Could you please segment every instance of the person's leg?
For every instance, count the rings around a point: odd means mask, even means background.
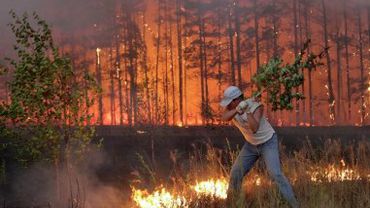
[[[292,188],[287,179],[281,171],[279,154],[278,145],[277,135],[275,133],[272,138],[270,140],[263,144],[259,147],[263,158],[264,160],[269,174],[277,184],[279,189],[283,196],[289,203],[292,207],[299,207],[299,205],[297,199],[296,199],[294,194]]]
[[[251,169],[254,163],[255,163],[259,156],[256,147],[255,147],[250,144],[246,142],[239,153],[239,154],[232,167],[230,174],[230,178],[228,192],[228,197],[229,199],[231,195],[234,196],[239,195],[241,189],[243,178]]]

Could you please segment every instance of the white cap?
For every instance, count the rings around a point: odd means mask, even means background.
[[[242,95],[242,93],[240,89],[238,87],[234,86],[229,86],[224,92],[224,96],[220,103],[220,104],[222,107],[226,107],[228,105],[235,99]]]

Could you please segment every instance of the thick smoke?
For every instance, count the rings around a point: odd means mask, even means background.
[[[129,197],[123,190],[123,184],[113,184],[109,185],[101,180],[98,175],[99,170],[103,168],[109,163],[101,150],[88,154],[88,159],[81,164],[76,166],[70,167],[65,175],[55,175],[55,166],[39,163],[25,169],[21,168],[14,168],[12,175],[7,179],[10,183],[7,192],[0,194],[0,200],[8,207],[72,207],[95,208],[112,207],[119,208],[128,207],[127,204]],[[59,178],[61,182],[58,186],[56,178]],[[59,193],[61,189],[63,193]]]

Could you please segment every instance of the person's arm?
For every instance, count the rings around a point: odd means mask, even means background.
[[[236,109],[231,109],[233,110],[226,110],[223,114],[221,118],[223,121],[228,121],[232,120],[232,118],[236,115],[237,111]]]
[[[253,133],[256,133],[259,128],[261,118],[263,115],[263,105],[261,105],[252,113],[247,113],[248,117],[248,123]]]

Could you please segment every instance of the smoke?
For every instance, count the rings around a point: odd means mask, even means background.
[[[8,57],[12,57],[12,46],[14,42],[14,39],[8,24],[13,21],[8,11],[13,10],[20,16],[26,12],[29,14],[35,12],[51,26],[54,33],[60,34],[62,36],[75,36],[87,31],[90,31],[111,19],[114,14],[114,9],[115,5],[114,0],[97,1],[81,0],[76,1],[72,0],[1,0],[0,13],[0,58]]]
[[[68,169],[65,175],[56,174],[54,165],[40,163],[35,164],[27,168],[17,168],[8,180],[10,185],[4,194],[0,195],[0,200],[4,201],[7,207],[57,207],[64,207],[94,208],[113,207],[119,208],[128,207],[127,202],[129,198],[118,184],[114,186],[102,181],[98,174],[99,170],[105,167],[109,162],[102,151],[96,151],[88,155],[88,159],[81,164]],[[57,183],[57,177],[61,183]]]

